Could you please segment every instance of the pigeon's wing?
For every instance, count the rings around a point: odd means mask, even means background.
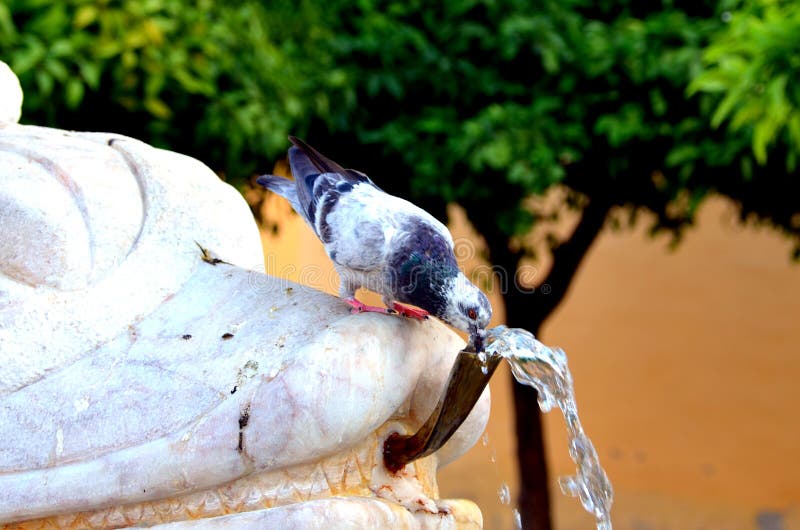
[[[338,265],[347,269],[364,273],[378,272],[384,270],[387,257],[387,247],[390,241],[391,234],[387,227],[380,219],[370,218],[352,211],[351,206],[346,199],[336,211],[321,219],[322,233],[327,237],[326,249],[331,259]],[[380,290],[374,286],[370,286],[374,290]]]
[[[451,252],[456,248],[450,232],[445,225],[427,212],[419,208],[417,208],[416,217],[423,223],[429,226],[431,230],[437,234],[448,246]]]
[[[352,169],[347,169],[323,155],[315,149],[298,138],[290,135],[289,140],[295,145],[289,150],[290,166],[293,174],[298,182],[298,196],[302,204],[312,208],[329,187],[334,186],[341,182],[348,182],[351,186],[360,183],[365,183],[378,188],[365,174]],[[317,182],[322,175],[332,175],[318,182]]]
[[[317,234],[324,243],[328,243],[330,239],[324,220],[343,194],[348,194],[356,185],[362,185],[378,189],[366,175],[357,171],[344,168],[337,163],[329,159],[298,138],[290,137],[294,145],[289,151],[289,160],[292,173],[295,178],[296,194],[304,215],[314,227]]]
[[[345,173],[345,169],[337,163],[324,156],[315,149],[297,137],[289,136],[289,139],[296,148],[306,156],[297,167],[306,173],[316,172],[317,173]]]
[[[407,226],[416,227],[408,230],[409,233],[414,232],[423,231],[429,234],[428,238],[440,239],[445,243],[447,248],[450,252],[454,251],[455,246],[450,232],[444,224],[426,211],[411,203],[402,199],[396,199],[404,204],[396,206],[398,211],[402,211],[405,217],[405,222]]]
[[[441,260],[440,256],[453,255],[453,240],[446,227],[422,209],[405,200],[388,194],[365,184],[357,184],[347,194],[339,194],[335,203],[322,202],[317,219],[319,233],[331,258],[340,265],[360,271],[392,268],[390,262],[398,254],[423,253],[425,259]],[[434,254],[429,251],[435,248]]]
[[[355,184],[364,183],[379,189],[365,174],[351,169],[346,169],[326,157],[298,138],[292,136],[288,137],[294,145],[289,151],[289,160],[294,180],[272,175],[263,175],[257,178],[257,183],[287,199],[295,211],[316,230],[318,236],[322,237],[317,227],[317,209],[320,204],[331,207],[339,194],[348,192]]]
[[[289,139],[296,148],[305,155],[305,159],[297,159],[298,166],[297,167],[301,174],[308,175],[315,173],[337,173],[353,183],[362,182],[368,183],[377,188],[377,185],[365,174],[353,169],[346,169],[334,161],[326,157],[302,140],[293,136],[289,136]]]

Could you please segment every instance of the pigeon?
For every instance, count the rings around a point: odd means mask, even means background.
[[[272,175],[262,175],[257,180],[258,184],[287,199],[295,211],[309,224],[321,241],[340,278],[340,295],[351,307],[353,312],[398,313],[409,318],[426,319],[431,314],[448,324],[469,333],[472,345],[480,352],[492,312],[488,298],[459,270],[454,253],[454,242],[447,228],[427,212],[405,200],[384,192],[364,173],[342,167],[296,137],[290,136],[289,163],[294,180]],[[356,299],[355,292],[361,287],[380,293],[386,308],[365,305]]]

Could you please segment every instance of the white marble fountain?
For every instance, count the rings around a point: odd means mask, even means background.
[[[463,341],[435,320],[421,323],[386,315],[352,314],[339,299],[265,274],[258,229],[243,198],[199,161],[115,134],[73,132],[18,124],[22,94],[15,76],[0,62],[0,528],[118,528],[127,526],[170,528],[481,528],[481,513],[472,501],[438,499],[436,468],[460,456],[480,437],[488,417],[489,400],[487,392],[457,433],[439,452],[410,464],[393,476],[386,471],[382,457],[383,440],[392,432],[413,432],[431,413]],[[198,243],[227,263],[204,262]]]

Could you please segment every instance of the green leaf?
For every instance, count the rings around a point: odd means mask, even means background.
[[[793,143],[793,149],[798,152],[800,152],[800,111],[794,111],[787,120],[787,124],[791,142]]]
[[[184,70],[177,70],[172,73],[178,82],[179,82],[182,89],[189,93],[203,94],[210,96],[214,94],[214,87],[211,83],[196,77]]]
[[[669,167],[674,167],[682,165],[688,162],[694,161],[698,158],[699,150],[698,146],[690,144],[685,144],[674,147],[668,154],[666,158],[666,165]]]
[[[69,108],[73,109],[77,108],[80,104],[84,94],[84,86],[80,79],[76,78],[69,78],[65,85],[65,101],[68,107]]]
[[[736,92],[731,92],[726,95],[718,106],[711,118],[711,126],[717,129],[728,116],[730,113],[740,102],[739,94]]]
[[[49,53],[50,57],[62,57],[70,55],[74,52],[74,47],[71,41],[67,39],[60,39],[55,41],[50,48]]]
[[[711,70],[703,73],[691,81],[686,91],[687,96],[693,96],[699,92],[714,93],[721,93],[726,91],[731,85],[730,78],[718,71]]]
[[[769,121],[761,121],[755,125],[753,132],[752,149],[757,162],[763,166],[767,160],[767,147],[774,133],[774,128]]]
[[[172,113],[171,109],[164,102],[157,98],[151,97],[144,100],[144,106],[151,114],[157,118],[162,119],[167,119],[171,117]]]
[[[35,72],[36,86],[37,84],[38,94],[42,97],[49,97],[52,93],[55,82],[53,78],[49,73],[44,70],[38,70]]]
[[[736,111],[731,118],[730,126],[731,130],[736,130],[746,125],[750,125],[758,121],[765,113],[765,108],[763,102],[760,100],[750,100]]]
[[[46,48],[34,37],[30,37],[27,41],[28,46],[24,47],[13,56],[11,63],[12,69],[18,76],[22,76],[39,65],[42,60],[46,57]]]
[[[73,26],[79,30],[83,29],[97,20],[99,11],[96,5],[88,4],[83,4],[76,11],[73,20]]]
[[[481,148],[482,159],[491,167],[497,169],[504,168],[510,163],[512,156],[511,147],[509,144],[507,139],[501,137]]]
[[[86,60],[80,60],[78,63],[78,67],[82,77],[87,86],[93,90],[97,90],[100,82],[101,68],[101,64]]]
[[[66,66],[62,61],[50,58],[49,58],[44,61],[44,67],[53,77],[55,79],[62,82],[65,82],[69,75],[68,70]]]
[[[0,3],[0,43],[5,41],[9,42],[13,42],[17,35],[17,32],[8,6],[4,3]]]

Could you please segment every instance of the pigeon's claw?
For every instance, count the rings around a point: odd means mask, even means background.
[[[420,320],[427,320],[429,317],[429,312],[425,311],[425,310],[408,306],[395,302],[392,305],[394,310],[398,313],[403,316]]]
[[[395,312],[393,309],[382,307],[371,306],[364,304],[355,298],[354,297],[345,299],[346,303],[351,306],[351,313],[355,314],[365,312],[374,312],[386,314],[391,314]]]

